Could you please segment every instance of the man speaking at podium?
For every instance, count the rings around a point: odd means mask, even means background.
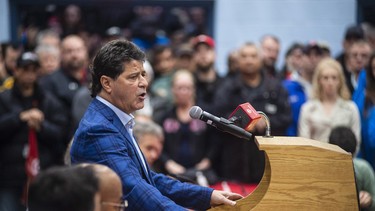
[[[236,200],[243,196],[232,193],[180,182],[164,175],[153,172],[149,167],[133,136],[132,131],[134,124],[133,111],[143,108],[148,84],[145,77],[146,73],[143,67],[143,63],[145,59],[145,54],[131,42],[123,40],[116,40],[108,43],[99,50],[93,61],[92,72],[92,93],[93,99],[80,123],[75,135],[71,150],[71,157],[72,163],[89,162],[104,164],[112,169],[121,177],[124,197],[129,203],[128,210],[185,210],[185,208],[200,209],[207,209],[211,206],[216,206],[221,204],[234,205]]]

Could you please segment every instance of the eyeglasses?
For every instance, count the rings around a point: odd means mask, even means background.
[[[101,202],[102,205],[106,205],[118,208],[118,211],[125,211],[125,208],[128,207],[128,203],[126,200],[120,203],[108,202]]]
[[[365,53],[351,53],[350,56],[354,58],[358,58],[357,57],[361,58],[365,58],[365,59],[369,58],[370,55]]]

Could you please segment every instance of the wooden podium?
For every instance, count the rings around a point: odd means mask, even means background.
[[[275,137],[271,138],[257,137],[255,139],[260,150],[264,150],[266,155],[265,170],[263,177],[256,189],[250,194],[237,202],[234,207],[225,205],[216,207],[209,210],[212,210],[284,210],[359,210],[353,165],[351,154],[346,152],[337,146],[309,139],[298,137]]]

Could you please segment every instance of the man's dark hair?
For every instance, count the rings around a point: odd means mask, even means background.
[[[350,128],[343,126],[339,126],[334,128],[333,128],[330,134],[329,139],[329,143],[332,144],[339,146],[339,147],[348,152],[354,154],[356,150],[356,147],[357,143],[356,138],[353,132]]]
[[[311,55],[312,52],[314,52],[318,55],[323,55],[324,52],[322,48],[317,42],[313,41],[310,42],[304,46],[303,51],[304,54],[307,55]]]
[[[128,63],[134,60],[145,62],[145,55],[136,45],[129,41],[125,40],[114,40],[105,44],[97,53],[93,61],[93,64],[91,69],[92,79],[91,96],[94,97],[101,91],[102,87],[100,80],[101,76],[105,75],[113,79],[117,79],[117,77],[123,73],[125,63]]]
[[[172,53],[173,58],[175,55],[175,51],[170,47],[172,46],[164,45],[155,45],[152,49],[150,53],[150,57],[149,57],[151,65],[155,65],[160,62],[156,58],[161,54],[168,50],[170,50]]]
[[[72,211],[94,211],[94,201],[95,195],[99,190],[99,182],[92,168],[70,167],[53,167],[43,172],[40,173],[30,185],[28,196],[28,211],[65,211],[67,210]]]
[[[9,48],[18,49],[22,46],[21,45],[19,42],[5,42],[1,43],[1,53],[2,59],[5,59],[7,53],[7,49]]]
[[[346,30],[344,38],[349,41],[349,40],[353,41],[365,39],[365,36],[364,31],[362,27],[358,25],[351,25],[353,26],[349,26]]]
[[[301,49],[302,52],[304,49],[304,45],[301,43],[293,43],[287,50],[286,55],[285,53],[286,57],[287,57],[291,55],[293,51],[297,49]]]

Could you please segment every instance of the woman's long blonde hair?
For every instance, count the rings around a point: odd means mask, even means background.
[[[319,84],[319,80],[321,76],[323,70],[327,68],[332,68],[336,70],[338,74],[340,83],[339,84],[338,95],[342,98],[346,100],[347,100],[351,99],[351,95],[348,88],[346,84],[346,80],[344,76],[343,70],[340,64],[335,60],[331,58],[325,58],[319,62],[315,70],[312,83],[313,89],[312,98],[322,100],[322,93],[323,91],[321,85]]]

